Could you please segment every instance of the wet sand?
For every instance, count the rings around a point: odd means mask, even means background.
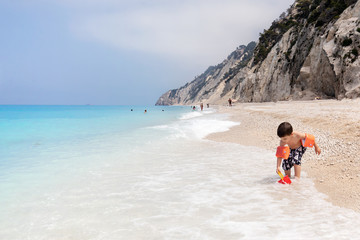
[[[241,124],[232,128],[228,131],[209,135],[207,138],[211,140],[223,142],[231,142],[244,145],[255,146],[274,151],[274,175],[276,167],[276,160],[275,153],[276,149],[279,144],[279,139],[276,133],[277,128],[280,123],[285,121],[290,122],[295,130],[315,135],[318,144],[322,151],[321,155],[316,155],[314,149],[308,149],[302,159],[302,171],[306,172],[307,176],[312,178],[317,189],[328,196],[328,200],[335,205],[352,209],[360,213],[360,99],[352,100],[347,99],[342,101],[331,100],[297,101],[261,103],[235,103],[233,107],[223,106],[218,106],[218,113],[228,113],[233,121],[241,122]]]

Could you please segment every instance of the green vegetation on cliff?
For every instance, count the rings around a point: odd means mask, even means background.
[[[261,62],[265,59],[272,48],[282,37],[284,33],[294,26],[305,26],[308,24],[313,24],[317,27],[321,27],[325,24],[333,20],[338,18],[341,13],[349,6],[357,2],[357,0],[297,0],[294,7],[294,11],[290,12],[290,8],[287,16],[285,13],[281,14],[280,18],[272,23],[269,29],[265,30],[260,35],[258,44],[254,51],[254,59],[253,66]]]

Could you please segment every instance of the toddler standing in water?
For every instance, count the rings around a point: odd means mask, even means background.
[[[276,152],[277,159],[277,163],[276,172],[281,172],[280,166],[282,161],[282,167],[287,175],[291,178],[291,169],[294,165],[295,173],[295,178],[300,178],[301,170],[301,159],[307,148],[308,147],[314,147],[316,154],[320,154],[321,150],[315,141],[315,137],[312,135],[293,131],[291,124],[287,122],[284,122],[279,125],[277,130],[277,134],[280,138],[280,145],[277,149],[277,154]]]

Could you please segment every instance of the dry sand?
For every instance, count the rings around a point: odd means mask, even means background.
[[[250,145],[274,151],[274,173],[275,175],[276,161],[275,152],[279,143],[279,139],[276,134],[277,128],[280,123],[285,121],[290,122],[295,130],[315,135],[318,144],[322,151],[321,155],[316,155],[314,149],[309,149],[304,155],[302,161],[302,170],[306,172],[308,177],[312,178],[317,189],[328,196],[328,200],[335,205],[352,209],[360,212],[360,99],[352,100],[347,99],[342,101],[332,100],[296,101],[269,103],[239,103],[232,107],[227,107],[223,106],[219,107],[218,112],[223,113],[229,113],[234,121],[241,122],[241,124],[232,128],[226,132],[211,134],[207,138],[211,140],[225,142],[232,142],[244,145]]]

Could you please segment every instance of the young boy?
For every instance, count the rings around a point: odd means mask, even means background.
[[[294,165],[295,173],[295,178],[300,178],[301,168],[301,159],[307,148],[314,146],[316,154],[320,154],[322,149],[316,144],[314,136],[307,134],[294,131],[290,123],[284,122],[279,125],[277,130],[277,134],[280,138],[280,145],[277,150],[277,163],[276,172],[281,171],[280,166],[283,158],[282,167],[287,175],[291,178],[291,169]],[[287,145],[288,147],[284,146]]]

